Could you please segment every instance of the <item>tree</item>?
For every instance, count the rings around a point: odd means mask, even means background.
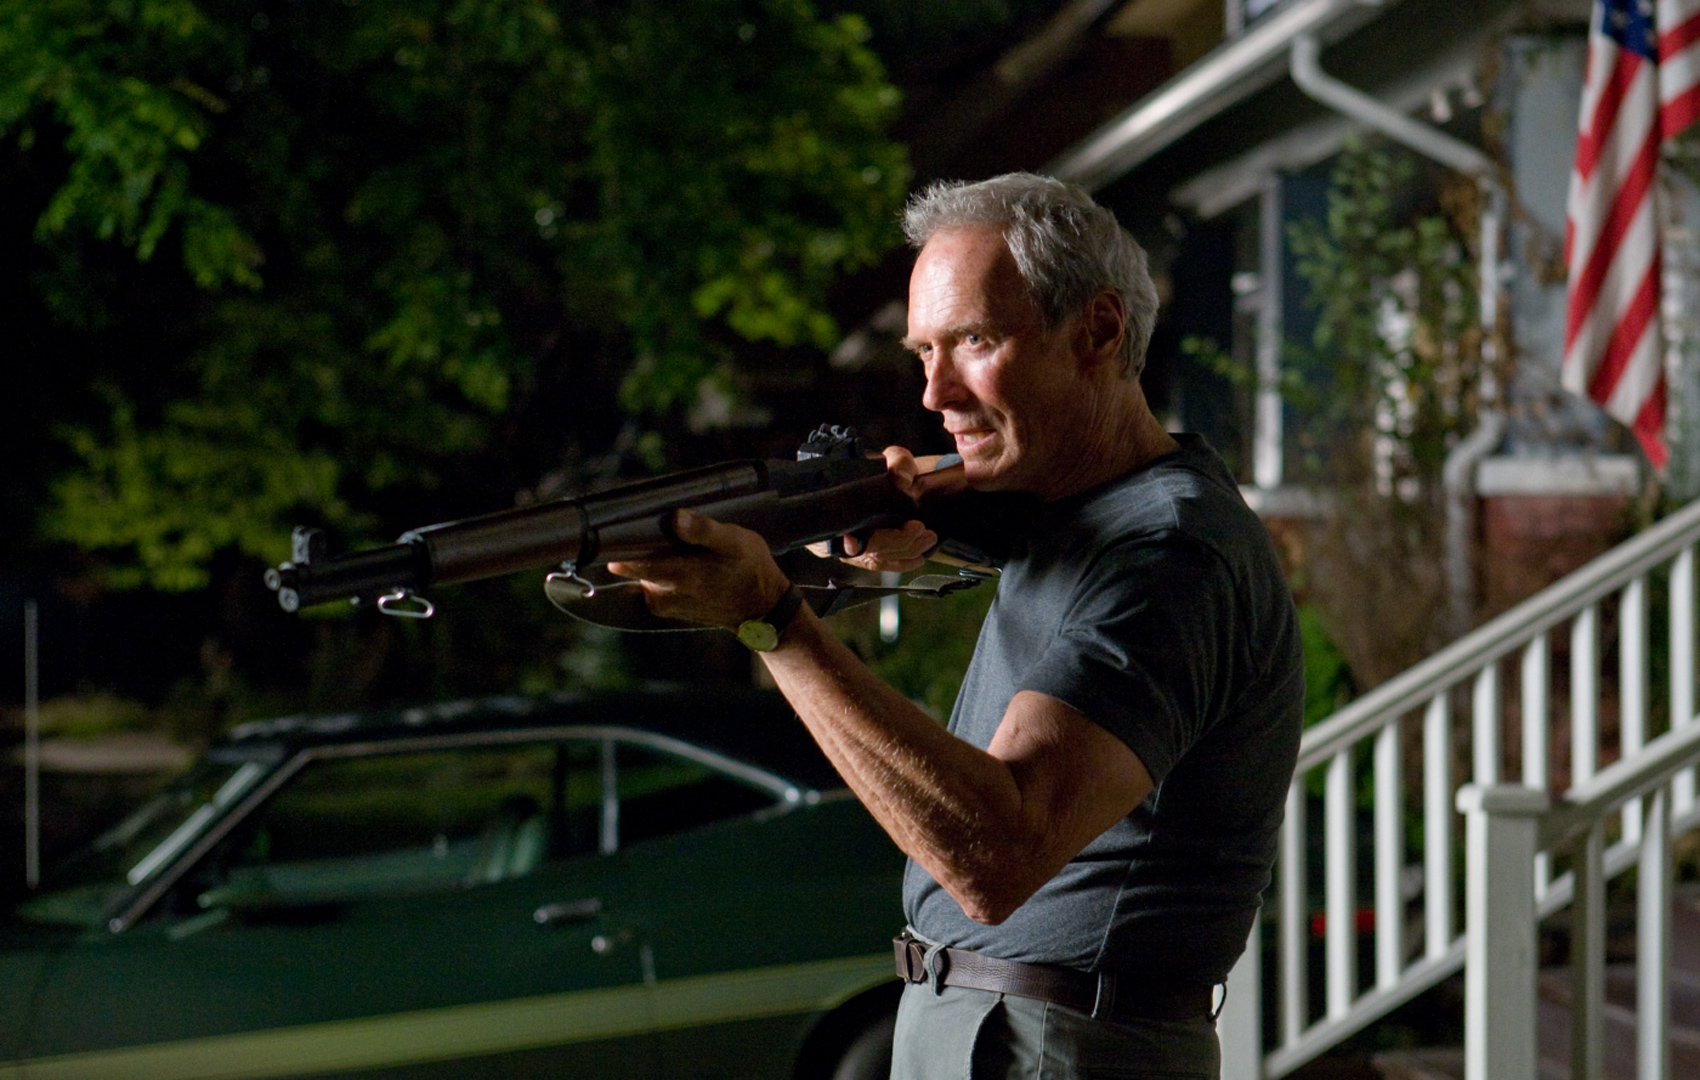
[[[835,275],[870,263],[896,241],[894,215],[908,179],[903,150],[882,134],[899,104],[853,15],[820,21],[803,0],[632,0],[586,4],[554,0],[342,0],[312,4],[223,0],[0,0],[0,164],[20,195],[8,212],[34,215],[28,274],[40,330],[30,359],[59,380],[97,387],[101,409],[60,432],[75,452],[42,521],[47,535],[108,554],[109,581],[182,590],[203,585],[214,553],[232,548],[273,561],[283,557],[291,522],[327,523],[355,541],[441,517],[489,508],[613,436],[627,414],[660,429],[703,396],[736,393],[736,344],[827,347],[837,335],[823,298]]]

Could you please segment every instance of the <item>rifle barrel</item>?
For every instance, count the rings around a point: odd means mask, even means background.
[[[609,490],[410,530],[390,546],[331,557],[305,557],[267,572],[267,580],[286,610],[341,599],[368,598],[438,584],[452,584],[569,563],[585,567],[616,559],[640,558],[679,546],[670,529],[672,511],[688,506],[757,529],[778,550],[879,522],[901,521],[909,507],[887,478],[880,459],[838,457],[797,461],[734,461],[615,487]]]

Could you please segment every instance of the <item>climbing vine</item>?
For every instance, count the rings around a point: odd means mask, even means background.
[[[1318,318],[1309,343],[1287,349],[1312,414],[1298,435],[1309,473],[1339,483],[1372,483],[1376,491],[1411,503],[1434,493],[1448,451],[1471,425],[1482,374],[1482,339],[1478,310],[1478,274],[1463,225],[1476,217],[1475,188],[1465,183],[1442,187],[1437,204],[1418,204],[1417,163],[1408,153],[1360,144],[1348,146],[1333,170],[1324,218],[1299,220],[1288,227],[1288,242]]]

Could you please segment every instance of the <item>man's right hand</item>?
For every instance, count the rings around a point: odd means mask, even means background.
[[[877,529],[864,540],[852,535],[843,536],[844,562],[868,571],[905,572],[919,568],[939,542],[939,536],[919,520],[913,520],[896,529]],[[966,491],[964,468],[959,463],[942,470],[936,468],[941,457],[933,456],[918,459],[903,447],[889,446],[883,452],[890,477],[898,488],[919,504],[923,499]]]

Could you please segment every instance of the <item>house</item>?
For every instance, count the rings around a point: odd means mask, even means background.
[[[1041,168],[1091,189],[1154,251],[1168,297],[1152,363],[1152,397],[1174,426],[1205,431],[1238,469],[1248,501],[1307,557],[1305,536],[1359,512],[1312,467],[1320,402],[1343,392],[1348,354],[1299,401],[1292,370],[1321,317],[1314,225],[1341,196],[1335,169],[1358,140],[1410,154],[1416,203],[1457,236],[1429,253],[1477,291],[1446,302],[1474,319],[1427,343],[1410,284],[1390,283],[1367,318],[1378,363],[1427,348],[1464,375],[1426,471],[1400,468],[1404,418],[1422,405],[1409,372],[1379,371],[1381,402],[1362,425],[1365,483],[1389,503],[1432,507],[1432,547],[1382,550],[1374,570],[1396,582],[1386,596],[1359,596],[1360,632],[1387,639],[1391,623],[1432,612],[1436,632],[1402,663],[1366,680],[1379,686],[1307,733],[1273,895],[1226,999],[1224,1076],[1281,1077],[1449,975],[1466,971],[1466,1047],[1455,1064],[1472,1079],[1531,1077],[1565,1052],[1536,1042],[1536,919],[1573,903],[1570,976],[1557,976],[1582,1017],[1568,1035],[1573,1075],[1606,1075],[1612,1026],[1602,1018],[1606,978],[1603,882],[1636,861],[1642,866],[1631,1044],[1639,1076],[1669,1076],[1693,1017],[1671,1015],[1671,837],[1700,824],[1696,785],[1694,550],[1700,519],[1690,506],[1619,547],[1654,480],[1628,433],[1558,387],[1565,300],[1565,205],[1591,13],[1586,0],[1134,0],[1102,5],[1079,39],[1135,37],[1144,56],[1170,58],[1170,74]],[[1700,196],[1676,159],[1662,181],[1667,369],[1672,372],[1672,461],[1661,480],[1672,503],[1698,495],[1700,361]],[[1459,924],[1457,856],[1470,866]],[[1649,611],[1664,614],[1669,636],[1649,637]]]

